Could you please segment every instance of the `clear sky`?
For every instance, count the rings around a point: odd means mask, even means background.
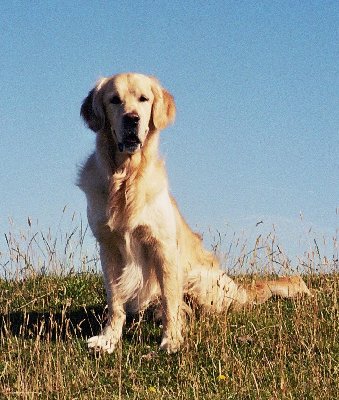
[[[322,252],[333,257],[333,241],[339,226],[339,197],[338,72],[339,58],[338,45],[339,1],[271,1],[0,1],[0,194],[0,234],[27,226],[27,217],[38,222],[39,229],[57,229],[64,207],[68,210],[63,218],[86,218],[85,196],[75,187],[77,168],[94,147],[94,134],[85,127],[79,116],[80,103],[98,78],[119,72],[132,71],[155,75],[175,97],[178,111],[175,124],[162,133],[161,151],[167,163],[171,189],[185,217],[193,228],[205,232],[218,230],[223,236],[223,244],[226,248],[234,232],[247,238],[251,249],[257,236],[271,231],[273,225],[281,245],[292,259],[308,250],[314,239],[328,238]]]

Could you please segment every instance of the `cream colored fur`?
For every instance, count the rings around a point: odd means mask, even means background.
[[[101,79],[83,102],[81,114],[89,127],[96,132],[96,148],[94,153],[90,156],[80,172],[78,185],[86,195],[88,206],[88,220],[93,233],[100,245],[100,254],[108,302],[109,320],[102,332],[88,340],[88,347],[111,353],[120,339],[127,311],[137,312],[146,308],[150,303],[160,299],[162,308],[163,336],[160,348],[170,353],[178,350],[182,342],[182,319],[184,294],[190,297],[201,306],[217,312],[225,312],[231,307],[238,308],[249,303],[259,303],[274,295],[292,297],[299,293],[310,293],[300,277],[258,283],[246,288],[239,286],[220,269],[218,261],[214,255],[203,248],[200,236],[191,231],[178,210],[176,203],[169,193],[165,166],[158,154],[159,132],[175,119],[175,106],[173,98],[159,83],[155,78],[139,74],[128,73]],[[126,122],[126,116],[135,118],[138,122]]]

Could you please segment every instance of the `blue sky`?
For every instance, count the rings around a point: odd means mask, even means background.
[[[161,151],[167,163],[171,189],[192,228],[205,232],[217,230],[223,234],[226,248],[234,233],[247,237],[250,248],[257,236],[271,231],[273,224],[281,245],[292,259],[308,250],[316,237],[321,244],[323,235],[328,239],[322,251],[330,257],[333,253],[332,237],[336,237],[339,225],[338,44],[339,3],[335,1],[141,1],[137,2],[121,1],[2,1],[0,5],[0,127],[1,131],[0,148],[1,165],[0,182],[0,234],[27,226],[27,216],[38,223],[39,229],[57,229],[65,206],[68,211],[63,218],[86,218],[85,198],[75,186],[77,167],[93,149],[95,135],[85,127],[79,116],[80,103],[98,78],[119,72],[134,71],[155,75],[175,97],[178,111],[175,124],[162,133]]]

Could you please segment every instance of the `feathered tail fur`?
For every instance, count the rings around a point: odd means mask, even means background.
[[[292,298],[302,294],[311,295],[311,294],[305,283],[300,276],[281,277],[276,280],[262,280],[246,285],[239,285],[232,280],[223,270],[214,269],[196,268],[189,273],[187,283],[185,289],[185,293],[200,305],[207,309],[219,312],[224,312],[231,308],[237,310],[247,305],[263,303],[273,296],[277,296],[285,298]]]

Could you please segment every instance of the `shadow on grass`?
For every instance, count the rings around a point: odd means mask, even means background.
[[[10,336],[19,337],[23,339],[33,339],[38,338],[49,341],[65,340],[75,338],[84,339],[98,334],[105,325],[107,318],[107,308],[100,306],[93,306],[64,312],[34,312],[36,311],[24,312],[18,311],[5,314],[0,314],[0,336],[6,337]],[[134,335],[135,329],[139,326],[139,322],[147,322],[154,321],[153,311],[151,310],[141,315],[127,315],[124,336],[124,340],[131,340]],[[147,328],[149,340],[160,340],[157,334],[152,334]]]
[[[0,314],[0,331],[4,334],[9,333],[15,336],[25,338],[31,338],[35,336],[47,336],[53,340],[59,337],[64,338],[68,336],[73,336],[83,338],[97,333],[106,319],[106,314],[103,307],[95,306],[87,309],[83,308],[64,312],[34,312],[36,311],[24,312],[18,311],[5,314]]]

